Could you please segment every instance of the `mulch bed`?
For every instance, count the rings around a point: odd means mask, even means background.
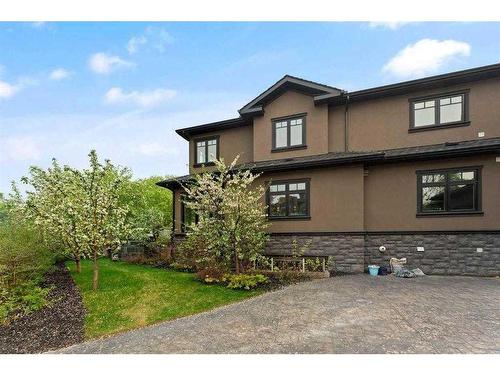
[[[0,326],[0,353],[39,353],[64,347],[84,341],[84,324],[85,310],[80,293],[64,264],[56,265],[56,270],[46,275],[44,286],[54,286],[49,293],[50,306],[15,320],[8,325]]]

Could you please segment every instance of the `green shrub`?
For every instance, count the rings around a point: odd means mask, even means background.
[[[0,324],[38,310],[48,305],[47,296],[50,290],[49,288],[43,288],[39,286],[34,282],[27,282],[19,286],[0,290]]]
[[[224,276],[222,281],[227,283],[227,287],[231,289],[242,289],[249,290],[267,282],[269,278],[261,274],[228,274]]]
[[[44,275],[50,268],[53,263],[54,255],[45,244],[38,231],[26,223],[13,223],[5,220],[0,226],[0,322],[4,322],[10,317],[20,315],[34,311],[44,306],[48,290],[38,287]]]
[[[196,275],[199,280],[209,284],[218,283],[219,283],[223,280],[224,276],[224,271],[221,270],[215,267],[208,267],[198,271]]]

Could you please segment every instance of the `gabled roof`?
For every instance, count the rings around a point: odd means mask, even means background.
[[[460,157],[481,154],[500,153],[500,137],[495,138],[481,139],[457,142],[450,142],[438,144],[374,151],[352,152],[332,152],[324,154],[292,158],[261,161],[239,165],[237,168],[244,169],[248,169],[254,172],[263,172],[286,171],[308,168],[319,167],[327,167],[358,163],[369,164],[375,164],[408,161],[419,160],[429,160],[450,157]],[[175,188],[193,179],[192,175],[168,179],[157,183],[157,185],[171,189]]]
[[[285,76],[244,106],[238,111],[242,116],[262,113],[264,105],[268,103],[286,91],[291,89],[317,96],[318,95],[325,95],[327,94],[332,97],[342,95],[343,90],[330,86],[303,79],[289,75],[285,75]]]

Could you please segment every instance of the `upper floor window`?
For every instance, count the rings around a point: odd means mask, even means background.
[[[195,164],[197,165],[213,163],[217,159],[219,155],[219,137],[212,137],[214,138],[199,139],[195,141]]]
[[[305,113],[300,115],[296,115],[284,118],[274,119],[272,125],[273,151],[283,150],[297,148],[302,148],[306,146],[306,128]]]
[[[268,212],[269,218],[298,218],[309,217],[309,180],[294,180],[292,181],[286,181],[274,182],[269,186],[268,197]]]
[[[457,93],[411,100],[410,105],[410,109],[411,129],[416,130],[421,128],[457,125],[461,125],[468,121],[467,115],[468,111],[467,105],[468,99],[466,92]]]
[[[418,182],[418,213],[423,214],[456,213],[480,212],[480,169],[476,167],[473,168],[467,168],[442,170],[422,171],[417,173]]]

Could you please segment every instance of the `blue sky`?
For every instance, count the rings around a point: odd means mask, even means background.
[[[456,70],[500,62],[500,23],[409,23],[405,24],[341,23],[123,23],[0,23],[0,192],[8,192],[11,180],[17,180],[33,165],[47,166],[53,156],[63,163],[83,168],[89,149],[96,148],[100,156],[131,168],[136,177],[187,174],[187,143],[173,131],[177,128],[238,116],[236,110],[287,73],[348,90],[356,90]]]

